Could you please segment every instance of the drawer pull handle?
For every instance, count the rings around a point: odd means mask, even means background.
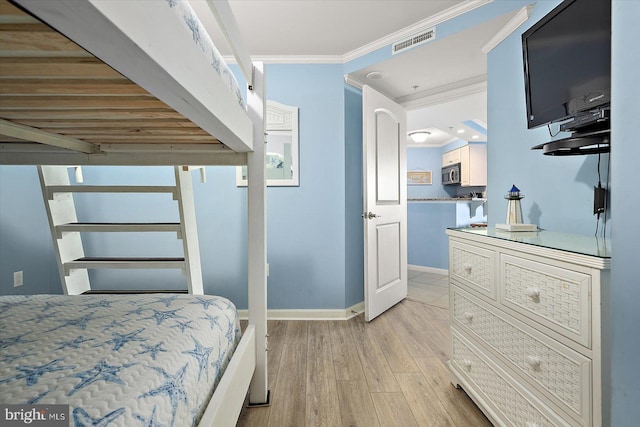
[[[539,357],[529,355],[531,356],[527,356],[526,360],[530,367],[534,368],[535,369],[539,368],[541,363],[541,359]]]
[[[470,369],[472,366],[472,361],[468,359],[464,359],[462,362],[463,366],[468,369]]]
[[[534,299],[538,299],[540,296],[540,289],[532,287],[528,287],[526,290],[526,293],[529,298]]]
[[[464,264],[463,267],[464,271],[468,274],[470,274],[472,270],[472,265],[470,264]]]
[[[469,312],[464,312],[463,315],[466,320],[470,322],[473,318],[474,317],[473,313]]]

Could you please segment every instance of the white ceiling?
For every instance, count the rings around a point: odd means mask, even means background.
[[[480,6],[489,0],[228,0],[248,50],[254,58],[276,62],[303,62],[307,61],[341,62],[372,50],[384,40],[386,45],[406,37],[406,27],[419,28],[423,22],[438,21],[443,15],[454,15],[463,8]],[[481,49],[517,12],[512,12],[439,40],[436,32],[436,40],[394,56],[388,60],[352,73],[350,77],[374,87],[408,108],[408,131],[427,128],[432,134],[424,145],[440,146],[458,138],[470,140],[473,131],[464,122],[473,120],[486,128],[486,56]],[[201,19],[221,53],[226,56],[231,54],[204,0],[189,0]],[[475,88],[452,101],[442,103],[432,100],[439,97],[448,100],[447,94],[462,87]],[[369,80],[364,76],[371,71],[380,71],[386,76],[383,80]],[[460,128],[466,129],[464,134],[455,133]],[[487,139],[480,133],[481,140]]]

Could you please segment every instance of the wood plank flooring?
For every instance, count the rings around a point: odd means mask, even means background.
[[[448,310],[406,299],[370,323],[364,322],[362,315],[347,321],[269,321],[269,383],[272,399],[270,407],[244,408],[236,427],[348,427],[475,426],[491,426],[491,424],[465,393],[451,385],[445,364],[449,351]]]

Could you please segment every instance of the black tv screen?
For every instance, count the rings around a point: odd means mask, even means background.
[[[528,129],[573,117],[581,112],[592,110],[610,104],[611,24],[611,0],[566,0],[559,5],[522,35],[523,46]]]

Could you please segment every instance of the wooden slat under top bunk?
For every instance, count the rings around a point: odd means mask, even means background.
[[[80,153],[99,154],[106,151],[127,154],[118,159],[115,153],[110,160],[100,160],[101,156],[78,156],[78,163],[109,164],[116,157],[115,163],[146,164],[173,163],[193,157],[194,153],[216,155],[216,164],[244,164],[244,155],[237,155],[209,133],[66,37],[6,0],[0,0],[0,147],[3,154],[23,151],[25,142],[36,142],[66,149],[38,145],[22,157],[13,155],[11,162],[28,163],[34,152],[43,153],[51,163],[57,163],[55,155],[60,155],[60,162],[66,164],[69,150]],[[162,161],[162,149],[167,159]],[[98,157],[92,162],[88,157]]]

